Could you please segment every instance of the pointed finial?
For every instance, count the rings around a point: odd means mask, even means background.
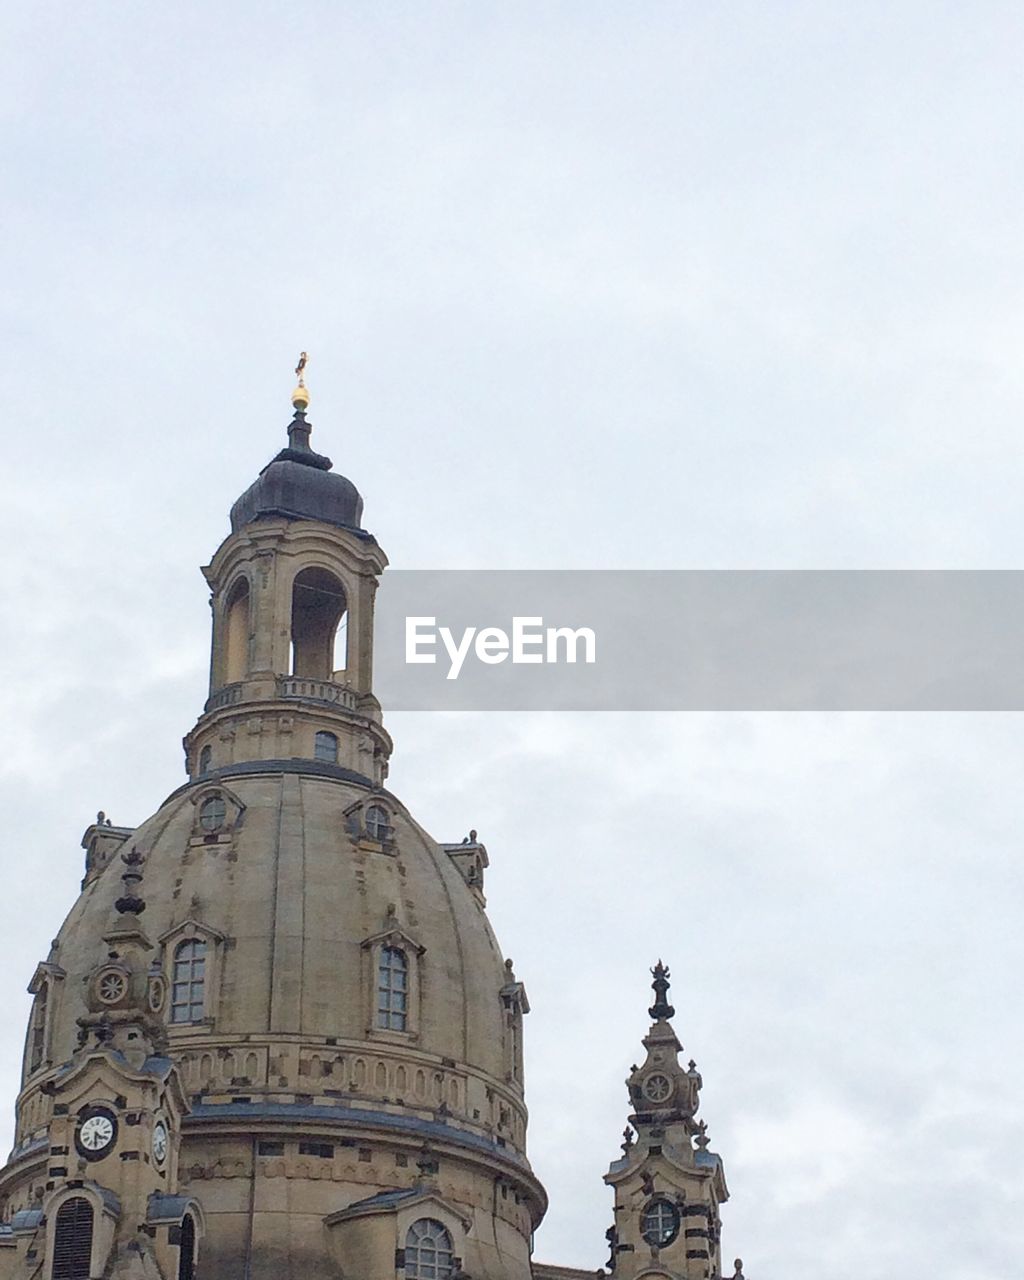
[[[695,1145],[702,1151],[706,1150],[710,1141],[707,1135],[707,1125],[705,1121],[701,1120],[697,1127],[698,1132],[695,1141]]]
[[[302,351],[295,370],[297,384],[291,396],[293,407],[300,413],[304,413],[310,401],[310,397],[304,382],[304,371],[308,361],[307,353]]]
[[[633,1145],[634,1139],[634,1135],[632,1129],[627,1125],[623,1132],[624,1142],[620,1145],[624,1155],[628,1155]]]
[[[732,1280],[744,1280],[742,1259],[736,1259],[734,1263],[735,1271]]]
[[[145,909],[146,905],[138,890],[142,877],[143,857],[134,845],[129,853],[122,853],[121,858],[127,869],[121,878],[124,885],[124,894],[115,901],[115,909],[120,914],[140,915]]]
[[[668,1003],[667,996],[670,984],[670,970],[659,960],[651,972],[653,978],[652,987],[655,993],[655,1002],[648,1012],[650,1017],[655,1020],[663,1020],[672,1018],[675,1012],[674,1008]]]

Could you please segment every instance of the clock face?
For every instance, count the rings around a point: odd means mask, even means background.
[[[168,1150],[168,1131],[162,1121],[158,1121],[153,1130],[152,1139],[152,1149],[155,1162],[159,1165],[163,1164]]]
[[[643,1084],[643,1092],[647,1099],[653,1102],[660,1102],[666,1100],[671,1092],[671,1083],[665,1075],[659,1073],[650,1075]]]
[[[81,1153],[88,1159],[98,1159],[107,1153],[113,1145],[117,1130],[116,1120],[108,1111],[94,1111],[81,1121],[76,1136],[76,1143]]]

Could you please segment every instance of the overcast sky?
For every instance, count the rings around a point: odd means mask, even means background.
[[[295,356],[308,349],[314,440],[366,496],[365,522],[400,568],[1022,567],[1024,11],[1017,3],[335,3],[4,5],[0,43],[2,381],[6,460],[2,712],[5,893],[0,901],[0,1106],[11,1116],[29,1001],[23,990],[78,891],[81,831],[101,807],[119,824],[140,823],[183,778],[180,742],[205,698],[209,614],[199,569],[226,533],[229,505],[283,441]],[[733,1194],[723,1214],[725,1259],[743,1256],[749,1280],[967,1280],[1018,1273],[1024,1245],[1020,996],[1024,731],[1019,715],[400,715],[387,718],[397,743],[390,784],[439,840],[477,828],[490,850],[489,910],[534,1005],[527,1026],[531,1158],[553,1201],[537,1255],[565,1265],[601,1266],[612,1198],[601,1182],[629,1110],[623,1081],[647,1028],[648,968],[660,954],[673,967],[677,1031],[705,1076],[703,1111]]]

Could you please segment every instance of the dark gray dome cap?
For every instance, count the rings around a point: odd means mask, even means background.
[[[363,501],[353,483],[345,477],[331,472],[331,459],[312,451],[308,444],[310,429],[303,411],[299,409],[289,427],[289,447],[281,451],[262,471],[257,479],[232,506],[230,514],[231,530],[235,532],[258,519],[277,518],[319,521],[361,532]]]

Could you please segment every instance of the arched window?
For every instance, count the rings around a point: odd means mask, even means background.
[[[49,987],[48,982],[43,982],[37,991],[32,1013],[29,1052],[29,1073],[35,1072],[42,1066],[45,1059],[47,1010]]]
[[[372,839],[383,842],[391,837],[391,829],[388,812],[381,805],[370,805],[366,812],[365,823],[367,835]]]
[[[195,1253],[196,1237],[194,1220],[190,1214],[186,1214],[181,1224],[179,1240],[179,1262],[177,1275],[179,1280],[194,1280],[195,1270]]]
[[[407,1030],[408,998],[408,961],[404,951],[395,947],[382,947],[379,954],[377,990],[377,1024],[379,1028],[403,1031]]]
[[[406,1240],[404,1273],[407,1280],[444,1280],[452,1274],[454,1263],[454,1254],[451,1236],[440,1222],[430,1219],[420,1219],[413,1223],[408,1231]]]
[[[333,733],[321,731],[316,733],[315,738],[314,755],[316,760],[332,763],[337,763],[338,753],[338,739]]]
[[[171,1022],[175,1024],[197,1023],[203,1019],[205,1008],[205,971],[206,943],[200,939],[190,938],[180,943],[174,950],[171,1001]]]
[[[292,675],[331,681],[335,668],[335,640],[347,608],[345,591],[340,581],[326,569],[308,568],[299,573],[294,580],[292,596]]]
[[[665,1247],[675,1239],[679,1231],[680,1217],[678,1208],[666,1199],[657,1199],[650,1202],[644,1210],[641,1219],[641,1234],[647,1243],[656,1247]]]
[[[199,777],[203,777],[209,773],[212,762],[212,746],[207,745],[202,748],[199,756],[198,773]]]
[[[51,1280],[89,1280],[91,1273],[91,1259],[94,1215],[92,1206],[85,1197],[75,1196],[65,1201],[58,1209],[55,1226]]]
[[[250,635],[249,614],[249,582],[243,576],[232,586],[228,599],[225,623],[224,666],[224,684],[232,683],[243,679],[248,672]]]

